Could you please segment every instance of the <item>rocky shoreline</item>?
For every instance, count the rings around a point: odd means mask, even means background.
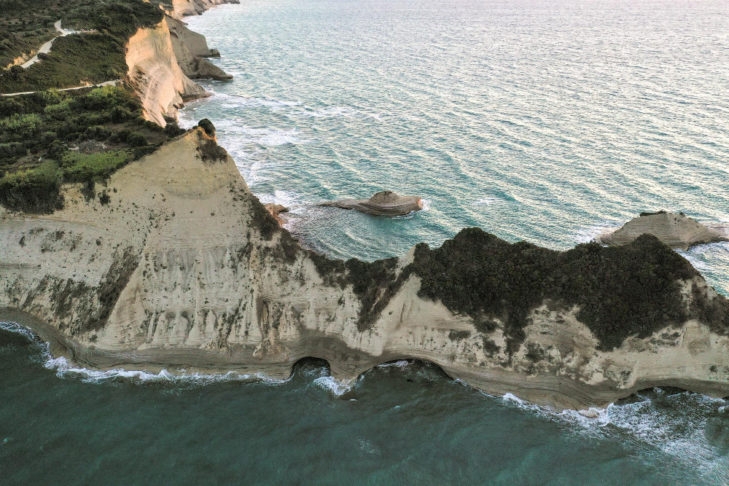
[[[333,260],[302,248],[251,193],[232,160],[218,144],[211,123],[202,124],[114,173],[107,183],[105,201],[84,199],[80,183],[63,185],[64,208],[46,216],[0,211],[0,320],[20,321],[51,343],[51,351],[88,367],[257,372],[280,378],[288,376],[294,363],[308,356],[327,360],[334,378],[349,383],[374,366],[400,358],[432,361],[450,375],[492,394],[512,393],[527,400],[559,408],[582,408],[609,403],[644,388],[669,385],[715,396],[729,396],[729,301],[715,292],[689,263],[652,236],[642,236],[622,246],[607,249],[593,242],[561,253],[522,242],[511,244],[475,228],[464,230],[436,250],[422,244],[400,258],[371,262]],[[163,126],[184,97],[199,93],[178,63],[168,19],[153,29],[141,29],[128,45],[129,72],[150,119]],[[190,52],[211,51],[199,39],[179,32],[198,43]],[[189,6],[222,3],[201,1],[174,3]]]
[[[248,190],[232,159],[217,146],[210,129],[197,128],[113,174],[108,184],[109,202],[85,201],[77,185],[64,186],[65,208],[49,215],[35,216],[5,212],[0,215],[0,243],[6,250],[0,263],[0,318],[19,320],[55,344],[53,350],[85,366],[261,372],[274,377],[286,377],[296,361],[309,356],[328,360],[333,377],[348,383],[373,366],[399,358],[432,361],[449,375],[490,393],[512,393],[534,402],[567,409],[603,405],[646,387],[669,385],[718,396],[729,393],[729,302],[715,293],[686,261],[651,236],[615,249],[586,244],[562,253],[523,243],[510,244],[476,229],[465,230],[438,250],[421,245],[402,258],[372,262],[332,260],[301,248]]]

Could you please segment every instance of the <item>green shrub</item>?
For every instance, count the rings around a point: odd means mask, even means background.
[[[1,120],[0,121],[0,130],[8,132],[20,138],[31,138],[37,134],[41,125],[41,117],[35,113],[29,113],[31,114],[20,115],[16,114]]]
[[[57,208],[60,202],[58,197],[61,180],[61,173],[57,163],[53,161],[47,161],[35,167],[7,173],[0,179],[0,203],[12,209],[30,212],[50,212]]]
[[[80,182],[106,178],[119,168],[124,165],[132,159],[132,154],[127,150],[117,150],[90,154],[83,154],[76,152],[66,152],[63,156],[61,165],[63,169],[64,179],[67,181],[73,181]]]

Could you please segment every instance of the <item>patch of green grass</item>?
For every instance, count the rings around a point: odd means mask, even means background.
[[[181,131],[173,123],[164,129],[143,119],[140,102],[127,87],[105,86],[86,90],[70,92],[47,91],[11,98],[0,98],[0,176],[5,182],[6,191],[0,191],[0,203],[12,209],[30,212],[49,212],[58,207],[58,190],[62,182],[85,182],[91,195],[95,183],[102,181],[123,165],[152,151],[170,137],[178,135]],[[56,163],[57,172],[47,172],[47,161]],[[40,172],[36,172],[39,167],[46,167]],[[23,186],[27,189],[24,197]]]
[[[62,156],[61,166],[63,170],[63,177],[65,181],[74,182],[81,182],[99,179],[105,179],[118,169],[133,159],[133,151],[126,149],[87,154],[76,152],[67,152]]]

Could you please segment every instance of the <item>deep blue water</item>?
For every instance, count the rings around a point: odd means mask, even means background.
[[[292,207],[287,227],[307,245],[335,256],[371,259],[402,254],[420,240],[436,246],[465,226],[478,226],[510,241],[524,240],[564,250],[646,210],[677,210],[720,228],[729,223],[729,195],[726,190],[729,155],[729,6],[728,2],[619,1],[245,0],[241,5],[220,6],[189,22],[223,53],[218,63],[236,78],[230,83],[205,82],[213,97],[189,104],[181,115],[184,127],[208,117],[217,126],[219,142],[231,152],[253,192],[265,202],[276,201]],[[532,406],[512,397],[491,397],[442,376],[435,368],[402,362],[373,369],[348,390],[333,382],[321,367],[306,365],[284,383],[248,376],[174,378],[168,375],[77,370],[48,356],[44,346],[11,324],[0,329],[0,484],[622,484],[729,484],[729,402],[671,390],[654,390],[595,412],[597,418]],[[389,220],[314,205],[322,200],[368,196],[383,188],[425,198],[428,210]],[[729,293],[729,244],[714,244],[684,253],[720,292]]]

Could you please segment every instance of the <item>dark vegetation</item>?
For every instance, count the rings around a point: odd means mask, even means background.
[[[146,3],[141,0],[37,0],[31,2],[24,0],[0,0],[0,10],[3,14],[0,24],[0,66],[5,68],[0,73],[0,91],[5,93],[77,86],[86,82],[95,83],[122,78],[126,74],[125,55],[125,44],[129,37],[140,27],[150,27],[162,21],[162,13],[154,2]],[[62,27],[95,32],[74,34],[56,40],[49,54],[45,55],[42,60],[25,70],[18,66],[10,67],[14,59],[25,53],[35,52],[43,42],[56,36],[53,23],[62,18]]]
[[[699,298],[691,309],[685,309],[677,280],[694,278],[698,273],[687,261],[652,236],[645,234],[627,246],[607,248],[595,243],[582,244],[567,252],[557,252],[522,242],[511,244],[475,228],[462,230],[455,238],[434,251],[424,244],[417,245],[413,264],[403,271],[417,274],[422,280],[420,296],[440,300],[451,310],[473,317],[478,330],[484,334],[494,329],[495,323],[490,321],[490,316],[498,317],[504,322],[509,352],[514,352],[522,342],[529,312],[545,300],[560,308],[581,307],[577,317],[589,327],[600,343],[600,349],[607,350],[617,347],[630,335],[646,337],[667,325],[679,324],[690,318],[701,318],[714,327],[714,332],[729,333],[728,302],[722,298],[711,301]]]
[[[400,282],[396,281],[395,272],[397,264],[397,257],[370,262],[365,262],[355,259],[346,260],[347,277],[348,283],[352,283],[354,293],[359,297],[362,303],[362,307],[357,324],[359,330],[363,331],[369,328],[384,309],[392,296],[400,286]]]
[[[174,122],[164,129],[142,119],[140,103],[128,89],[121,87],[108,87],[62,92],[52,89],[120,79],[126,75],[125,44],[138,28],[155,26],[163,17],[157,2],[138,0],[0,0],[0,66],[6,66],[0,73],[0,93],[37,91],[29,95],[0,98],[0,203],[12,209],[30,212],[50,212],[63,205],[58,192],[62,182],[83,182],[85,197],[95,197],[95,185],[126,163],[152,151],[170,137],[181,133]],[[26,69],[8,65],[14,58],[37,50],[43,42],[56,35],[52,24],[60,18],[63,28],[86,31],[56,39],[49,54],[41,56],[41,61]],[[101,194],[102,202],[108,202],[110,196]],[[211,152],[210,156],[219,157],[219,152]]]
[[[693,287],[693,305],[687,310],[677,281],[691,279],[699,274],[688,262],[653,236],[644,235],[623,247],[603,247],[596,243],[581,244],[569,251],[558,252],[523,242],[511,244],[477,228],[463,229],[454,239],[433,250],[423,243],[416,247],[414,261],[396,275],[396,261],[392,259],[371,262],[331,260],[317,255],[313,261],[326,284],[344,286],[352,284],[363,305],[358,326],[360,331],[368,330],[410,274],[416,274],[422,281],[419,296],[440,301],[453,312],[470,316],[474,321],[476,330],[484,335],[484,346],[488,354],[496,353],[499,348],[486,336],[497,328],[496,317],[502,322],[507,340],[507,354],[512,355],[523,344],[529,312],[546,301],[554,309],[568,309],[576,305],[581,308],[576,317],[588,326],[599,341],[599,349],[609,350],[620,346],[625,339],[633,335],[643,338],[667,326],[680,324],[694,317],[708,324],[715,333],[729,335],[729,301],[722,297],[712,300],[703,297],[700,288]],[[451,340],[466,337],[461,333],[450,333]],[[535,358],[535,351],[531,350],[528,357]]]
[[[0,203],[12,209],[30,212],[50,212],[60,206],[59,191],[61,182],[85,182],[88,197],[93,197],[95,183],[102,181],[123,165],[152,151],[171,136],[177,136],[181,131],[173,123],[164,129],[141,118],[141,104],[128,89],[121,87],[107,86],[80,91],[66,92],[47,91],[24,96],[0,98]]]

